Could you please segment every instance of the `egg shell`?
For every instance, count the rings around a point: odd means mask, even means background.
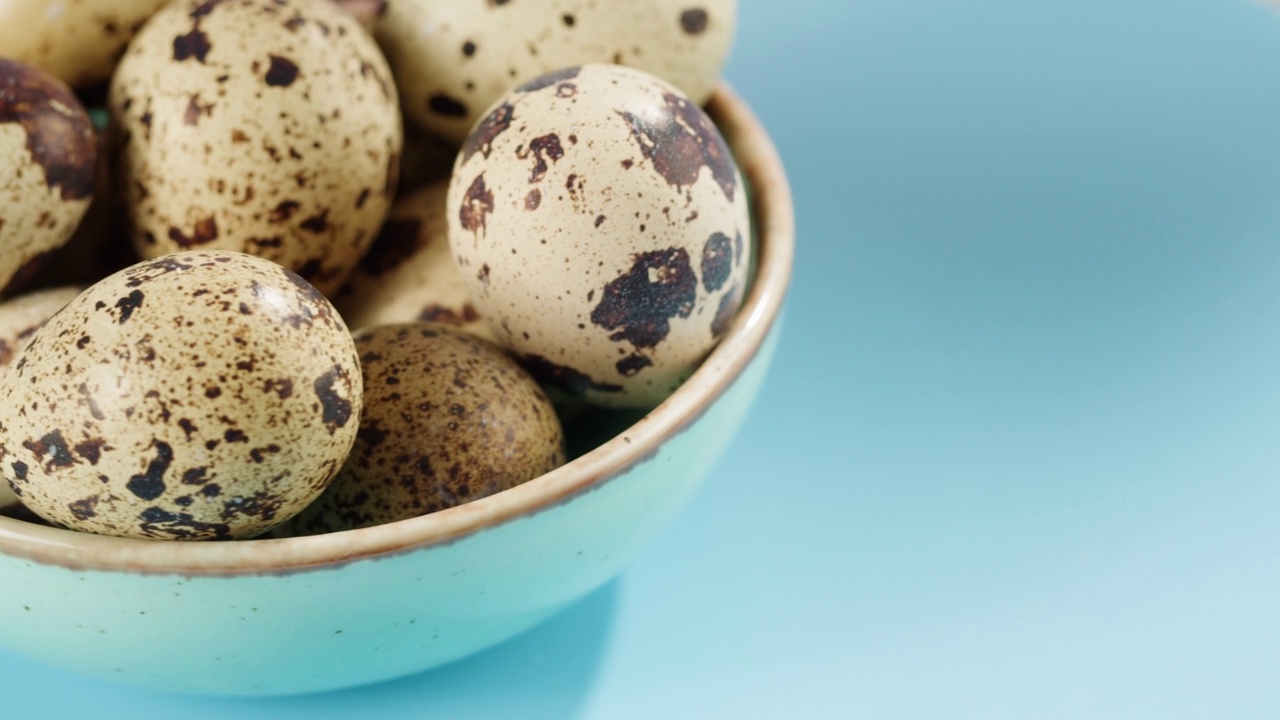
[[[418,516],[464,503],[513,487],[560,466],[565,460],[564,437],[555,411],[537,383],[496,345],[449,327],[430,322],[378,327],[357,335],[356,344],[362,363],[365,398],[358,439],[346,464],[327,492],[283,529],[293,534],[315,534],[380,524]]]
[[[713,90],[729,53],[736,21],[736,0],[540,0],[451,2],[436,0],[398,0],[390,3],[374,30],[391,63],[401,92],[406,116],[416,123],[458,143],[491,104],[510,89],[541,74],[564,67],[595,63],[615,63],[638,68],[671,82],[700,105],[706,101]]]
[[[371,243],[388,210],[396,187],[402,137],[397,95],[385,60],[371,38],[352,17],[327,0],[180,0],[159,11],[133,41],[112,82],[109,98],[118,179],[132,226],[132,241],[144,258],[182,250],[219,248],[246,252],[271,259],[297,272],[326,294],[336,290]]]
[[[68,286],[37,291],[10,299],[0,304],[0,372],[12,365],[18,355],[27,345],[38,329],[50,318],[80,294],[83,288],[76,286]]]
[[[448,187],[447,179],[398,199],[373,246],[334,301],[348,325],[355,331],[374,326],[420,321],[441,322],[492,341],[493,335],[472,303],[467,286],[454,261],[449,246],[445,203]]]
[[[12,365],[18,353],[24,349],[36,332],[46,321],[80,293],[80,287],[62,287],[34,292],[0,303],[0,373]],[[18,499],[5,482],[0,482],[0,509],[17,503]]]
[[[534,80],[502,99],[469,137],[459,156],[448,196],[450,244],[478,308],[502,344],[513,350],[540,381],[600,405],[642,407],[659,403],[685,379],[712,348],[739,307],[746,287],[751,250],[747,193],[728,147],[705,113],[668,84],[638,71],[609,64],[562,70]]]
[[[40,67],[75,88],[85,89],[108,80],[128,42],[151,15],[170,0],[0,0],[0,55]]]
[[[89,118],[76,96],[61,82],[39,69],[0,57],[0,289],[0,294],[8,295],[22,289],[54,250],[66,243],[87,210],[93,193],[97,154],[96,136]]]
[[[0,469],[26,507],[58,525],[96,533],[143,538],[220,539],[252,536],[290,518],[320,494],[341,466],[355,438],[363,396],[358,362],[349,332],[329,302],[303,279],[266,260],[227,251],[195,251],[142,262],[93,285],[38,330],[13,367],[0,374]]]

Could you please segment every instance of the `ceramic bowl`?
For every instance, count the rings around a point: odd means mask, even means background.
[[[168,691],[231,695],[295,694],[354,686],[410,674],[453,661],[520,633],[563,609],[618,574],[634,553],[661,528],[719,459],[759,389],[779,336],[780,314],[791,271],[794,235],[791,196],[776,149],[748,107],[727,88],[720,88],[708,107],[730,144],[751,187],[758,256],[753,285],[737,318],[697,373],[657,409],[561,468],[513,489],[434,514],[382,526],[312,537],[216,543],[163,542],[103,537],[46,527],[0,515],[0,646],[45,663],[89,675]]]

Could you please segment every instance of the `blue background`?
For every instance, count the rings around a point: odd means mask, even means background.
[[[1248,0],[744,0],[729,77],[769,125],[790,168],[799,211],[799,254],[786,334],[768,385],[736,444],[683,513],[617,580],[555,620],[503,646],[435,672],[357,691],[266,701],[192,699],[151,694],[83,680],[0,653],[3,717],[42,717],[59,704],[97,717],[384,718],[1280,718],[1280,524],[1280,51],[1280,14]]]

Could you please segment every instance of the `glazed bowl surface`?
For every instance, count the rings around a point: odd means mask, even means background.
[[[0,515],[0,647],[74,672],[167,691],[219,695],[274,695],[324,691],[391,679],[448,663],[512,637],[560,611],[617,575],[636,551],[660,529],[708,473],[729,444],[759,390],[779,338],[782,309],[791,273],[794,236],[792,201],[782,164],[770,139],[745,103],[726,87],[720,87],[707,107],[734,152],[752,193],[756,261],[753,282],[738,315],[701,368],[666,401],[618,433],[554,471],[515,488],[430,515],[375,527],[311,537],[214,543],[187,543],[109,538],[47,527]]]

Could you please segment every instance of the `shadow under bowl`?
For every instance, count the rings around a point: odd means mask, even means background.
[[[760,387],[778,339],[781,312],[791,273],[794,239],[793,206],[784,170],[772,141],[747,106],[728,87],[721,87],[707,106],[727,140],[751,188],[758,257],[753,284],[736,319],[700,369],[667,400],[623,432],[554,471],[515,488],[430,515],[375,527],[311,537],[219,543],[160,542],[89,535],[0,517],[0,647],[74,672],[167,691],[227,695],[276,695],[332,690],[403,676],[456,660],[508,639],[560,611],[617,575],[635,552],[662,527],[714,465],[731,440]]]

